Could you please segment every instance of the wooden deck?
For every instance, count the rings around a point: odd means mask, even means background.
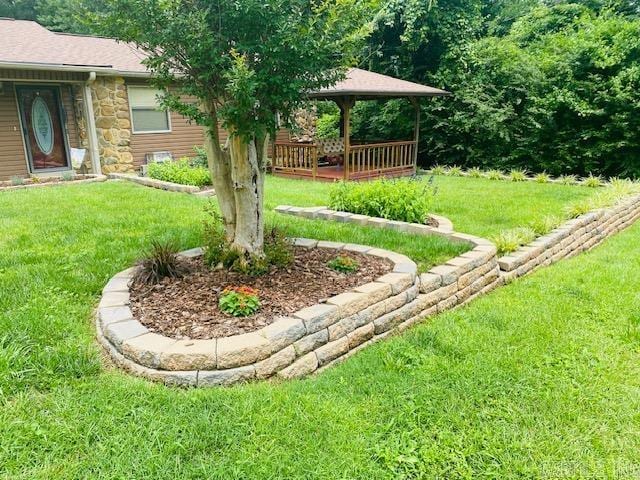
[[[416,142],[410,141],[370,144],[359,144],[351,146],[346,156],[347,160],[344,165],[322,166],[321,156],[317,145],[300,143],[275,143],[272,157],[272,170],[274,174],[288,177],[309,179],[321,181],[354,180],[366,180],[384,177],[410,176],[416,172]]]

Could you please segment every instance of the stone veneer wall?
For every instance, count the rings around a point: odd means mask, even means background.
[[[120,77],[98,77],[92,85],[92,96],[99,150],[103,173],[122,172],[134,172],[133,156],[131,152],[130,142],[131,138],[131,123],[127,92],[124,79]]]

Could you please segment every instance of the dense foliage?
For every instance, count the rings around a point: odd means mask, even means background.
[[[154,163],[149,164],[147,172],[149,177],[160,180],[185,185],[190,185],[200,187],[211,184],[211,176],[208,168],[201,166],[193,166],[190,161],[186,159],[182,159],[174,162]]]
[[[469,0],[435,0],[431,2],[390,2],[380,20],[370,42],[369,68],[447,89],[454,93],[454,98],[424,102],[420,157],[424,164],[451,164],[508,169],[518,168],[555,174],[640,176],[640,26],[638,1],[583,0],[577,2],[530,0],[488,2]],[[411,106],[406,102],[394,101],[381,105],[371,104],[359,107],[354,113],[354,135],[360,138],[407,138],[410,134]]]
[[[424,182],[418,179],[400,179],[396,180],[380,179],[375,181],[365,182],[342,182],[333,187],[330,193],[330,208],[342,211],[401,221],[417,223],[427,222],[429,211],[432,205],[435,189],[431,182]]]

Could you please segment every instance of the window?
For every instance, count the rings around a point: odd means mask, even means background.
[[[129,102],[131,110],[133,133],[153,133],[170,132],[171,130],[169,119],[169,115],[167,111],[160,110],[158,98],[161,94],[160,90],[147,87],[130,87],[128,89]]]

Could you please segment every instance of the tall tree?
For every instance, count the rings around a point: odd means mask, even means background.
[[[263,196],[266,149],[269,137],[276,129],[276,114],[287,120],[304,99],[305,92],[332,85],[344,76],[346,66],[352,63],[361,41],[369,32],[369,25],[362,20],[372,6],[370,2],[354,0],[236,0],[108,0],[109,11],[97,17],[104,32],[122,40],[134,43],[148,54],[145,64],[154,75],[154,83],[167,92],[163,100],[165,107],[174,109],[207,128],[205,145],[228,242],[248,263],[263,254]],[[226,146],[221,146],[217,127],[220,123],[230,134]],[[198,99],[196,104],[185,101],[185,96]]]

